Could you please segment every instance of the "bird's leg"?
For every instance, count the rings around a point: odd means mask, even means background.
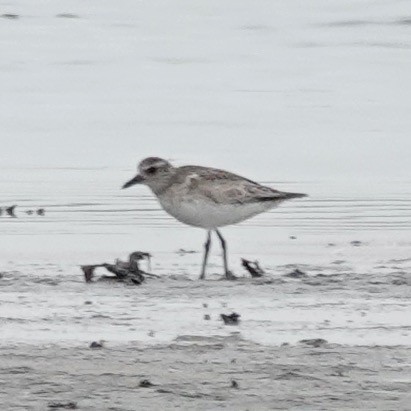
[[[205,248],[203,261],[201,274],[199,278],[202,279],[206,278],[205,277],[205,273],[208,257],[211,244],[211,232],[209,229],[207,232],[207,239],[204,245],[204,250]]]
[[[215,231],[218,236],[220,240],[223,252],[223,258],[225,274],[226,278],[231,280],[236,278],[233,274],[228,268],[227,257],[227,251],[226,242],[222,235],[221,234],[218,229],[215,229]]]

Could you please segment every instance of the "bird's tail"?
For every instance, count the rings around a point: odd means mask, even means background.
[[[289,199],[298,198],[306,197],[309,195],[302,193],[292,193],[284,192],[285,199]]]
[[[298,193],[293,193],[277,191],[273,190],[272,194],[257,198],[256,201],[261,202],[280,202],[285,201],[290,199],[306,197],[307,195],[308,194]]]

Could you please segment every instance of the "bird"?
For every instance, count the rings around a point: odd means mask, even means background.
[[[229,270],[227,256],[227,243],[218,228],[241,222],[263,212],[268,211],[284,201],[292,199],[306,197],[306,194],[298,193],[282,192],[256,182],[236,174],[220,169],[194,165],[175,167],[167,160],[157,157],[147,157],[140,162],[137,168],[138,174],[122,186],[123,189],[139,184],[147,185],[156,197],[164,210],[169,214],[182,223],[207,230],[207,234],[201,268],[200,279],[205,279],[207,262],[211,245],[211,233],[215,232],[220,241],[222,249],[224,271],[226,279],[235,279],[234,274]]]

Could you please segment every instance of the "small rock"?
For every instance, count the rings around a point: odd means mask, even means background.
[[[86,305],[92,305],[93,304],[92,301],[88,301],[88,300],[83,303]]]
[[[206,303],[204,303],[202,304],[204,308],[208,308],[208,304]]]
[[[45,214],[45,209],[43,208],[41,208],[36,211],[37,215],[44,216]]]
[[[48,407],[52,409],[78,409],[77,403],[73,402],[65,402],[67,403],[61,402],[53,402],[49,404]]]
[[[289,239],[294,240],[298,238],[295,236],[290,236]]]
[[[311,346],[317,348],[322,346],[328,343],[327,340],[319,338],[315,339],[304,339],[299,341],[299,343]]]
[[[351,241],[350,244],[353,246],[358,247],[362,245],[362,242],[357,240],[353,240],[355,241]]]
[[[239,387],[238,383],[236,382],[238,381],[232,380],[231,381],[231,388],[238,389]]]
[[[99,349],[103,348],[103,346],[102,342],[98,342],[94,341],[90,344],[89,348],[94,349]]]
[[[32,210],[27,210],[26,213],[27,215],[31,215],[35,212]]]
[[[155,336],[155,332],[152,330],[151,329],[148,333],[149,338],[150,337],[154,337]]]
[[[221,314],[220,316],[224,322],[225,325],[238,325],[240,316],[238,313],[233,312],[231,315]]]
[[[148,379],[143,379],[145,380],[141,380],[139,384],[139,387],[146,388],[148,388],[153,386],[155,385],[151,383]]]
[[[283,342],[281,345],[281,347],[285,347],[291,345],[287,342]]]
[[[205,314],[204,316],[204,320],[210,320],[211,318],[209,314]]]
[[[297,268],[293,271],[291,273],[285,274],[286,277],[298,279],[307,277],[307,275],[306,273],[302,271]]]

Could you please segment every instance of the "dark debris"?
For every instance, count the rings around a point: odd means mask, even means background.
[[[238,325],[240,316],[238,313],[233,312],[231,315],[221,314],[220,316],[224,322],[225,325]]]
[[[141,380],[139,384],[139,387],[144,388],[149,388],[154,386],[154,385],[150,380],[146,379],[142,380]]]
[[[89,348],[94,349],[100,349],[104,347],[102,342],[98,342],[94,341],[90,344]]]
[[[16,217],[15,213],[15,209],[17,206],[18,205],[15,205],[5,208],[6,213],[10,216],[12,217]]]
[[[239,385],[236,380],[232,380],[231,383],[231,388],[238,389],[239,387]]]
[[[87,265],[81,266],[84,276],[86,282],[92,282],[95,269],[101,267],[114,274],[114,276],[102,276],[100,280],[112,280],[127,283],[133,285],[141,285],[145,280],[145,276],[156,277],[156,275],[141,270],[139,266],[139,261],[146,259],[148,262],[148,268],[150,269],[151,261],[150,263],[151,256],[149,253],[137,251],[130,254],[128,261],[116,260],[115,264],[103,263],[104,264]]]
[[[250,273],[253,278],[262,277],[265,273],[263,269],[259,265],[258,261],[252,261],[242,258],[242,264],[245,269]]]

